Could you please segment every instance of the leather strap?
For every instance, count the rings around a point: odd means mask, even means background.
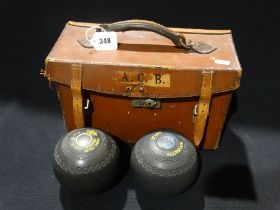
[[[194,133],[194,143],[197,148],[200,144],[202,140],[204,134],[205,128],[209,113],[209,109],[212,96],[212,91],[213,75],[213,71],[203,71],[202,74],[202,80],[201,93],[197,109],[197,115],[195,120]]]
[[[82,91],[82,65],[72,64],[72,74],[71,87],[73,103],[73,108],[74,120],[76,127],[76,128],[80,128],[84,127],[83,105],[83,99],[81,89]]]

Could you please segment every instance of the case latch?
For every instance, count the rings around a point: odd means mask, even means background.
[[[148,99],[139,98],[135,99],[132,99],[132,107],[136,107],[149,108],[160,108],[161,104],[161,103],[160,99]]]

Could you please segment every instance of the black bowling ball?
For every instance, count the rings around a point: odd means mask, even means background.
[[[107,134],[99,130],[90,128],[80,128],[82,129],[77,129],[70,132],[61,139],[56,145],[54,155],[54,162],[53,166],[55,174],[58,180],[63,186],[71,191],[86,193],[98,193],[104,191],[114,184],[119,173],[119,150],[115,141]]]
[[[136,144],[133,149],[131,156],[131,165],[135,179],[138,185],[145,190],[150,192],[162,194],[176,194],[184,191],[190,187],[195,180],[198,172],[198,156],[195,148],[192,143],[183,136],[177,133],[163,130],[164,131],[156,131],[142,137]]]

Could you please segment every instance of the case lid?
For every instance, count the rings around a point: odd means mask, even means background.
[[[66,25],[55,45],[46,59],[46,74],[50,80],[63,84],[70,85],[72,77],[72,64],[81,64],[83,69],[82,88],[103,93],[121,95],[132,97],[183,97],[196,96],[200,94],[203,71],[214,71],[213,78],[213,93],[223,92],[233,90],[239,87],[240,77],[242,72],[234,46],[230,30],[212,30],[194,29],[168,28],[183,35],[188,39],[195,41],[202,41],[214,45],[218,49],[208,54],[201,54],[194,52],[187,52],[186,50],[176,47],[173,42],[166,38],[153,32],[145,31],[135,31],[117,32],[119,45],[117,51],[97,51],[92,48],[86,48],[80,45],[77,40],[85,36],[85,31],[93,25],[98,25],[100,24],[72,22],[70,21]],[[128,88],[133,88],[128,92]]]

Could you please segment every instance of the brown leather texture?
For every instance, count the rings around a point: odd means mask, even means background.
[[[241,68],[234,46],[230,30],[209,30],[191,29],[169,28],[194,41],[200,41],[208,43],[217,47],[215,51],[209,54],[201,54],[186,51],[177,47],[168,39],[152,32],[140,31],[117,32],[119,46],[117,51],[96,51],[95,49],[82,47],[77,40],[84,36],[85,31],[91,26],[97,24],[89,23],[68,22],[55,45],[46,59],[46,77],[58,83],[58,93],[61,103],[66,126],[69,131],[76,128],[73,104],[73,96],[71,88],[73,65],[82,65],[81,88],[87,92],[82,101],[90,100],[92,107],[91,112],[84,110],[84,116],[91,116],[90,126],[103,130],[129,143],[134,143],[142,136],[151,131],[162,128],[168,128],[178,131],[194,142],[194,129],[197,116],[194,113],[194,109],[199,103],[203,82],[203,72],[212,71],[211,92],[212,97],[209,106],[209,115],[205,122],[205,129],[202,134],[203,138],[201,146],[208,149],[217,148],[232,93],[240,86]],[[158,98],[162,101],[160,109],[136,108],[131,106],[131,98]]]
[[[122,140],[129,143],[135,143],[142,136],[151,131],[162,128],[169,128],[181,133],[194,143],[193,137],[195,117],[193,113],[194,107],[198,103],[199,97],[193,97],[166,99],[163,99],[161,109],[132,108],[130,99],[122,96],[102,94],[95,92],[91,92],[91,96],[90,98],[94,108],[92,115],[92,123],[90,126],[100,129],[107,132],[112,135],[117,137]],[[206,149],[214,149],[218,147],[219,140],[230,102],[232,91],[214,95],[211,102],[211,107],[209,113],[209,117],[207,122],[202,146]],[[72,130],[76,128],[74,121],[74,115],[72,103],[72,96],[71,89],[65,85],[58,85],[58,92],[65,121],[65,124],[68,130]]]

